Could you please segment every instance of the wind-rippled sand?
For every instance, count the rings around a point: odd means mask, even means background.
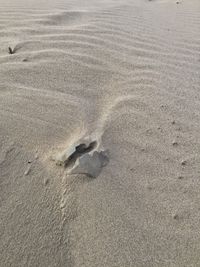
[[[42,1],[36,0],[0,0],[0,267],[39,266],[51,267],[55,266],[80,267],[155,267],[200,266],[200,95],[200,0],[102,0],[74,0]],[[81,142],[86,139],[107,152],[106,164],[94,161],[93,168],[104,166],[101,170],[93,170],[97,177],[89,177],[84,174],[69,173],[66,166],[60,166],[53,160],[66,151],[78,152],[85,146]],[[8,46],[15,50],[14,54],[8,54]]]

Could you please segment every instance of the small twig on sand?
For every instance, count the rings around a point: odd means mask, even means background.
[[[15,54],[17,50],[17,49],[16,45],[13,49],[9,46],[8,48],[9,54]]]
[[[14,50],[10,47],[8,47],[9,53],[10,54],[14,54]]]

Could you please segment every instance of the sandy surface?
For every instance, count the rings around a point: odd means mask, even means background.
[[[57,0],[0,0],[0,266],[22,267],[26,266],[56,267],[60,266],[73,267],[155,267],[200,266],[200,4],[199,0],[154,0]],[[109,151],[109,162],[95,179],[82,174],[69,175],[65,167],[57,165],[52,159],[83,138],[89,138]],[[14,54],[8,54],[8,46],[16,49]]]

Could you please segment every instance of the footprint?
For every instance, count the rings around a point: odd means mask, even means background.
[[[75,165],[76,160],[83,155],[83,154],[88,153],[94,149],[97,145],[97,142],[95,141],[92,142],[88,144],[89,145],[82,143],[79,145],[75,147],[75,149],[74,154],[73,152],[66,161],[65,163],[65,167],[72,166],[74,163]]]
[[[102,168],[106,166],[109,162],[108,151],[101,149],[97,141],[91,141],[93,142],[84,141],[86,142],[81,142],[78,144],[72,144],[68,149],[57,155],[54,159],[56,162],[56,164],[64,167],[68,169],[67,172],[69,174],[84,174],[90,177],[97,177],[100,173]]]

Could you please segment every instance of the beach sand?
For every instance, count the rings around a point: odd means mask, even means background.
[[[0,267],[28,267],[56,267],[60,266],[73,267],[155,267],[200,266],[200,45],[200,0],[194,0],[48,0],[0,0]],[[87,166],[70,172],[64,160],[60,165],[55,161],[69,156],[72,164],[87,161]],[[89,155],[89,150],[96,151],[95,158]],[[87,175],[88,168],[92,168],[91,175]]]

